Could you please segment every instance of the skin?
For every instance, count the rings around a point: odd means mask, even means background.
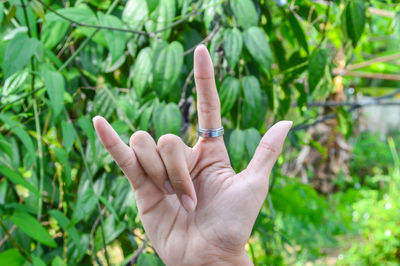
[[[139,131],[133,134],[130,140],[130,148],[125,144],[105,119],[98,116],[92,120],[102,143],[128,178],[134,190],[140,216],[147,234],[158,254],[167,265],[253,265],[245,251],[245,245],[249,238],[255,221],[268,192],[269,176],[272,168],[281,152],[284,141],[292,125],[291,121],[281,121],[271,127],[261,140],[253,158],[246,169],[237,174],[232,169],[227,151],[222,137],[212,138],[200,138],[193,148],[186,146],[178,136],[168,134],[161,137],[157,144],[149,134],[143,131]],[[194,52],[194,73],[198,100],[197,105],[199,124],[200,128],[217,128],[221,126],[220,103],[215,84],[213,65],[206,47],[201,45]]]

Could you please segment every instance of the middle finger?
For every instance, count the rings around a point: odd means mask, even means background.
[[[172,187],[168,179],[167,171],[161,158],[156,144],[154,140],[147,132],[143,131],[138,131],[131,136],[130,143],[131,148],[135,151],[136,156],[139,162],[146,173],[159,188],[164,192],[168,194],[174,194]]]

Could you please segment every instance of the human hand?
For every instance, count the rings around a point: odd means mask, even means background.
[[[95,128],[100,139],[129,180],[134,190],[140,216],[147,234],[159,256],[168,265],[252,265],[251,261],[247,255],[244,248],[268,191],[269,175],[281,151],[283,143],[293,122],[282,121],[274,125],[263,137],[251,161],[246,169],[237,174],[232,169],[227,151],[222,136],[214,138],[200,138],[193,148],[186,146],[178,136],[168,134],[161,137],[157,144],[148,133],[141,131],[134,133],[130,140],[130,148],[125,144],[104,118],[96,116],[93,120]],[[199,46],[194,53],[194,73],[196,85],[199,128],[210,129],[221,127],[220,104],[214,80],[214,72],[211,59],[205,46]]]

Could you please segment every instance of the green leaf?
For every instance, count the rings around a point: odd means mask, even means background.
[[[23,186],[33,193],[37,196],[41,198],[41,196],[39,190],[34,186],[18,173],[9,168],[5,165],[0,164],[0,173],[7,178],[12,182],[15,184],[18,184]]]
[[[148,14],[149,14],[147,2],[146,0],[128,0],[123,11],[122,16],[122,20],[129,25],[130,28],[133,29],[140,30],[148,18]]]
[[[154,254],[146,253],[141,253],[138,259],[137,265],[140,266],[159,266],[158,261]]]
[[[127,36],[125,32],[115,31],[109,30],[105,30],[104,35],[109,49],[111,54],[111,64],[115,63],[122,55],[124,51],[126,44],[127,40]],[[123,22],[118,18],[112,15],[106,15],[99,11],[98,14],[100,25],[105,26],[117,28],[124,28]]]
[[[41,40],[45,47],[49,49],[53,49],[65,36],[68,30],[70,23],[65,21],[55,21],[57,22],[45,23],[44,23],[40,36],[41,36]]]
[[[15,266],[21,266],[25,264],[25,260],[24,256],[21,255],[17,249],[9,249],[0,253],[0,265]]]
[[[243,37],[245,45],[247,49],[255,60],[259,65],[264,72],[264,73],[268,75],[270,71],[271,66],[273,62],[273,58],[267,37],[261,28],[257,27],[251,27],[245,32]]]
[[[396,12],[394,20],[394,29],[395,35],[398,40],[400,40],[400,11]]]
[[[65,8],[57,9],[57,12],[62,15],[80,23],[91,25],[99,25],[97,18],[95,14],[90,7],[85,4],[79,4],[78,6]],[[66,20],[53,12],[46,13],[46,22],[56,22],[61,21],[66,22]],[[78,26],[80,31],[87,36],[89,36],[94,33],[97,29],[91,28]],[[103,34],[99,33],[93,39],[101,43],[102,42],[98,38]]]
[[[220,14],[219,12],[223,13],[222,12],[222,2],[218,0],[204,0],[203,4],[204,14],[203,18],[204,24],[207,30],[209,31],[211,30],[212,22],[213,22],[216,15],[216,14]]]
[[[28,151],[32,163],[36,162],[35,161],[36,155],[36,150],[34,146],[31,138],[25,129],[23,125],[11,118],[5,114],[0,114],[0,118],[4,123],[6,125],[14,132],[24,145],[24,146]]]
[[[100,195],[98,195],[99,200],[106,206],[109,212],[111,212],[111,213],[118,222],[119,222],[119,218],[117,214],[115,209],[113,207],[108,201],[107,199]]]
[[[221,115],[223,116],[229,113],[229,112],[237,101],[240,91],[240,81],[234,77],[226,77],[223,81],[221,86],[219,90],[219,92],[221,103]]]
[[[118,92],[118,91],[114,89],[108,91],[114,96],[111,97],[108,92],[106,88],[103,87],[96,90],[96,94],[93,101],[93,105],[92,114],[93,116],[98,115],[102,116],[107,119],[111,117],[111,116],[115,110],[116,106],[113,102],[112,97],[117,98]]]
[[[123,222],[116,223],[114,216],[109,216],[105,219],[104,224],[104,230],[105,240],[106,244],[107,244],[111,242],[119,236],[126,228],[126,224]],[[102,239],[101,228],[96,229],[95,237],[95,241],[94,239],[95,245],[95,250],[99,250],[103,248],[103,243]]]
[[[0,25],[1,25],[3,21],[4,11],[4,4],[1,0],[0,3]]]
[[[26,80],[29,74],[29,72],[25,69],[17,72],[13,74],[5,80],[4,86],[2,91],[2,95],[5,96],[11,95],[18,92],[25,87],[22,86]]]
[[[84,132],[85,134],[88,138],[93,154],[94,159],[96,155],[96,149],[95,142],[96,136],[95,138],[95,133],[93,125],[90,121],[88,117],[84,116],[82,116],[78,119],[78,123],[81,128]]]
[[[348,140],[350,136],[351,136],[353,127],[352,120],[352,119],[349,113],[342,107],[340,107],[339,109],[338,107],[337,114],[338,124],[339,130]]]
[[[238,172],[240,169],[242,165],[245,158],[245,136],[244,131],[243,131],[239,129],[235,129],[231,134],[230,136],[228,148],[229,153],[232,165],[235,171]]]
[[[170,103],[165,106],[161,105],[157,107],[154,113],[153,121],[157,140],[161,136],[165,134],[170,133],[177,135],[179,135],[181,127],[182,122],[181,113],[178,107],[175,103]]]
[[[250,128],[246,130],[245,131],[245,142],[246,150],[248,157],[248,159],[251,159],[253,156],[261,140],[261,137],[259,132],[254,128]]]
[[[301,26],[299,22],[295,16],[292,12],[289,12],[288,19],[292,29],[293,34],[294,34],[297,41],[299,45],[301,45],[307,53],[309,52],[308,48],[308,44],[302,27]]]
[[[231,69],[234,69],[236,65],[239,60],[242,50],[242,46],[243,42],[241,33],[240,32],[237,28],[232,28],[234,29],[226,29],[224,32],[223,41],[224,51],[228,62]]]
[[[53,110],[55,118],[56,117],[61,113],[61,112],[63,108],[64,98],[64,91],[65,85],[63,77],[59,72],[48,70],[50,69],[44,68],[43,67],[42,76],[43,74],[44,83],[46,87],[46,90],[50,100],[51,110]]]
[[[57,13],[58,13],[77,22],[82,23],[89,25],[98,25],[96,17],[90,7],[84,4],[81,4],[81,5],[73,7],[63,8],[57,9]],[[66,20],[60,16],[50,11],[50,12],[46,14],[46,22],[54,22],[61,21],[66,22]]]
[[[36,257],[36,256],[32,254],[32,262],[33,266],[46,266],[46,263],[38,257]]]
[[[230,6],[232,10],[236,20],[237,24],[245,29],[247,29],[253,26],[257,26],[258,22],[258,15],[255,7],[253,1],[249,0],[231,0],[230,2]]]
[[[366,9],[365,4],[363,0],[350,0],[347,4],[343,12],[342,17],[342,27],[346,36],[352,41],[353,48],[354,46],[355,48],[364,31],[366,22]]]
[[[161,32],[157,34],[162,40],[167,40],[171,33],[171,28],[164,30],[167,27],[172,23],[176,13],[176,4],[175,0],[160,0],[156,10],[151,14],[152,21],[146,24],[147,31],[152,32],[156,32],[162,30]]]
[[[149,13],[151,13],[157,8],[159,1],[160,0],[146,0],[148,9],[149,9]]]
[[[154,53],[153,66],[153,77],[154,87],[157,91],[159,98],[163,99],[171,93],[175,86],[174,86],[179,77],[183,62],[183,49],[182,45],[178,42],[175,41],[170,44],[162,48]]]
[[[310,57],[308,67],[308,83],[310,91],[310,94],[315,90],[324,75],[327,62],[327,55],[325,51],[326,50],[319,49],[321,50],[314,50]]]
[[[3,80],[5,80],[10,76],[24,67],[28,64],[30,59],[41,45],[40,41],[34,38],[29,38],[27,34],[22,33],[16,35],[8,44],[7,46],[3,63],[3,72],[4,76]]]
[[[14,222],[16,226],[20,229],[26,234],[32,238],[45,245],[53,248],[58,247],[56,243],[52,238],[47,231],[37,220],[27,213],[23,212],[14,212],[13,216],[11,216],[12,221]]]
[[[133,69],[133,86],[137,96],[139,98],[142,96],[145,91],[147,87],[152,74],[152,66],[151,49],[150,47],[146,47],[140,51],[136,59]]]
[[[66,216],[61,212],[57,210],[50,210],[49,213],[51,216],[55,218],[62,229],[67,232],[69,236],[70,236],[77,246],[79,246],[80,242],[80,239],[79,234],[77,230],[74,226],[70,226],[70,221],[67,216]]]
[[[264,116],[262,105],[262,98],[260,85],[258,80],[253,76],[247,76],[242,79],[242,83],[244,98],[244,102],[242,112],[243,116],[242,118],[243,126],[246,128],[254,126],[258,126],[259,121],[261,115]]]
[[[64,147],[68,153],[72,148],[75,140],[76,134],[75,129],[71,121],[67,121],[63,120],[61,124],[62,125],[63,141]]]
[[[94,193],[93,189],[85,189],[84,193],[79,195],[78,198],[72,217],[70,225],[71,224],[75,224],[83,219],[87,218],[95,208],[98,201],[98,196]]]
[[[64,266],[65,264],[62,259],[58,256],[56,256],[53,260],[51,265],[54,266]]]

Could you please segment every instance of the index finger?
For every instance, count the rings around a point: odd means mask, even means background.
[[[215,129],[221,127],[220,102],[218,94],[215,83],[214,74],[214,70],[211,58],[206,47],[203,45],[199,45],[196,49],[194,53],[194,76],[196,85],[197,99],[197,109],[198,113],[199,127],[203,129]]]

